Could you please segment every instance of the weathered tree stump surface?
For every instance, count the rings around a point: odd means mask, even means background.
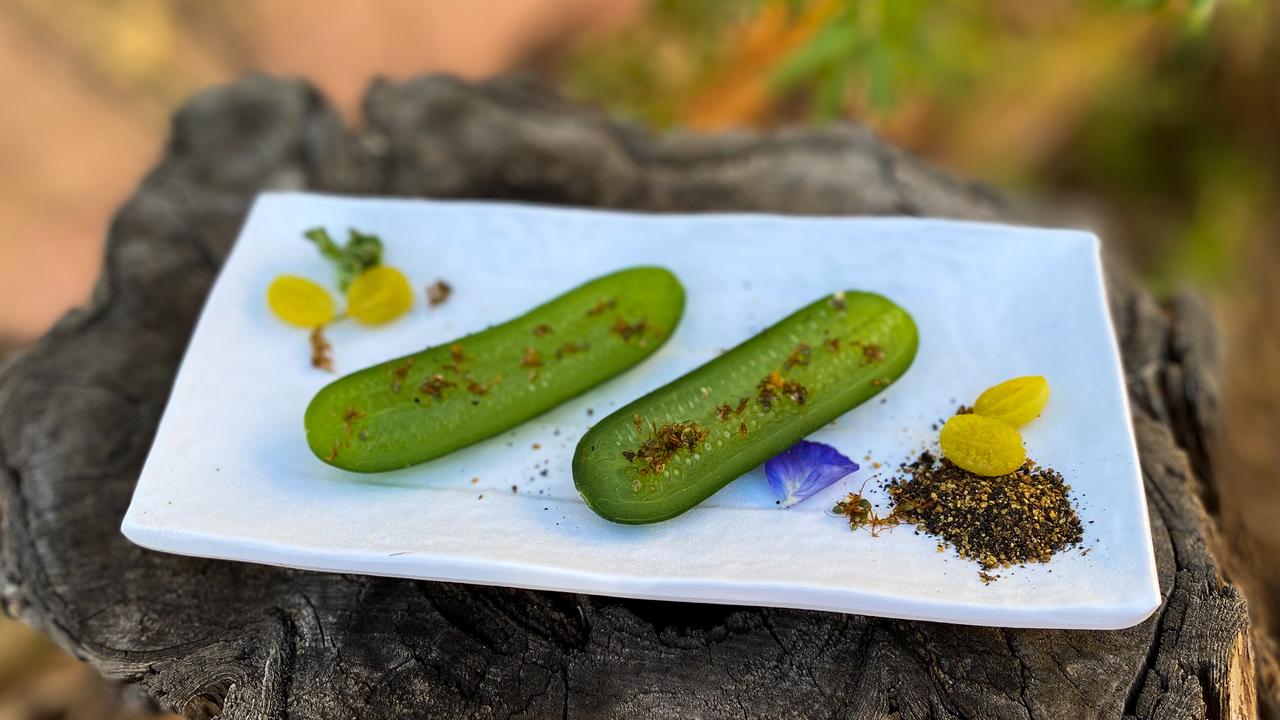
[[[349,132],[319,94],[301,82],[259,77],[198,95],[176,115],[166,153],[111,226],[105,268],[89,308],[73,313],[5,371],[0,386],[0,492],[3,514],[0,592],[8,612],[35,625],[109,676],[140,683],[164,706],[194,717],[327,717],[927,718],[1250,717],[1256,700],[1246,606],[1235,588],[1223,582],[1213,551],[1212,521],[1202,507],[1204,440],[1215,424],[1216,348],[1206,313],[1191,299],[1163,308],[1115,272],[1110,295],[1125,357],[1165,603],[1154,618],[1118,632],[1023,631],[953,626],[791,610],[676,604],[306,572],[166,555],[132,546],[117,530],[202,301],[256,193],[267,188],[305,188],[349,193],[499,199],[660,211],[738,210],[822,214],[900,214],[996,219],[1010,213],[997,195],[947,178],[852,126],[757,135],[656,137],[600,118],[514,80],[474,86],[441,76],[371,87],[365,107],[366,128]]]

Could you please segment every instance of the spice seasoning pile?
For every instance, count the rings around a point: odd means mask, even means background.
[[[984,570],[1032,562],[1047,562],[1054,553],[1080,543],[1083,536],[1082,524],[1069,498],[1070,488],[1058,472],[1028,462],[1008,475],[985,477],[964,470],[947,460],[925,451],[915,462],[901,466],[902,476],[891,481],[886,488],[894,504],[893,516],[900,522],[916,524],[918,531],[938,536],[953,547],[961,557],[978,562]],[[995,577],[984,572],[979,574],[986,583]]]
[[[1048,404],[1049,383],[1041,376],[1024,376],[1000,383],[983,392],[973,407],[961,406],[953,417],[932,427],[939,432],[940,455],[925,451],[913,462],[900,465],[900,475],[883,485],[894,506],[887,515],[879,515],[861,491],[850,493],[832,508],[832,513],[847,520],[852,530],[867,528],[874,537],[880,530],[904,524],[914,524],[917,532],[939,537],[938,552],[951,545],[959,556],[980,564],[979,577],[985,585],[1001,577],[987,571],[1033,562],[1048,562],[1054,554],[1081,543],[1084,529],[1070,498],[1071,488],[1057,471],[1028,460],[1018,428],[1036,418]]]

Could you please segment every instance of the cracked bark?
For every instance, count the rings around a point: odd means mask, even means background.
[[[1125,359],[1165,601],[1156,616],[1135,628],[1114,632],[1053,632],[960,627],[814,612],[674,604],[315,573],[163,555],[131,546],[117,530],[201,302],[256,192],[272,187],[351,193],[503,199],[659,211],[735,210],[817,214],[913,214],[981,219],[1010,218],[1015,210],[984,188],[957,182],[851,126],[754,134],[654,136],[581,110],[517,80],[471,85],[440,76],[372,86],[365,102],[366,129],[349,132],[317,92],[301,82],[256,77],[198,95],[177,113],[165,155],[117,215],[110,230],[105,268],[89,307],[68,316],[0,378],[0,590],[8,613],[26,619],[108,675],[139,683],[164,706],[194,717],[438,717],[863,718],[1249,717],[1254,709],[1252,653],[1243,599],[1221,576],[1203,498],[1213,498],[1205,438],[1215,425],[1217,348],[1206,313],[1189,297],[1162,308],[1117,272],[1109,294]]]

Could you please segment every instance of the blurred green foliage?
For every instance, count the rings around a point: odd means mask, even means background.
[[[643,18],[624,32],[601,40],[572,55],[563,72],[571,88],[577,95],[604,103],[616,115],[662,127],[673,126],[680,118],[675,98],[690,91],[691,87],[720,62],[730,33],[764,5],[767,0],[708,0],[697,2],[682,0],[653,0]]]
[[[811,116],[828,120],[841,114],[849,104],[847,99],[857,75],[861,75],[866,107],[883,112],[892,106],[897,92],[907,92],[927,84],[945,92],[961,92],[965,82],[980,73],[983,56],[979,50],[986,22],[971,22],[979,19],[972,3],[932,3],[925,0],[876,0],[844,4],[823,26],[809,43],[787,57],[771,78],[774,89],[781,91],[811,88]]]
[[[707,131],[734,125],[765,128],[788,123],[851,118],[957,172],[1046,198],[1070,197],[1101,218],[1110,238],[1129,248],[1157,291],[1189,280],[1208,287],[1229,280],[1246,245],[1274,231],[1280,156],[1274,131],[1280,111],[1280,57],[1276,6],[1244,0],[1047,0],[1039,4],[1011,0],[873,0],[851,3],[818,0],[713,0],[695,3],[655,0],[639,23],[570,54],[560,71],[571,94],[594,101],[614,113],[663,127],[686,126]]]
[[[566,67],[569,86],[579,94],[603,102],[617,113],[664,127],[681,120],[679,102],[734,57],[727,51],[739,30],[764,10],[782,9],[791,20],[824,4],[833,8],[803,45],[788,54],[770,70],[770,88],[780,97],[800,92],[810,99],[808,118],[830,119],[849,109],[851,93],[861,93],[861,107],[889,108],[899,93],[927,91],[957,96],[994,69],[995,47],[1022,34],[1035,14],[1011,10],[1014,3],[973,0],[939,3],[928,0],[867,0],[863,2],[830,2],[823,0],[708,0],[701,2],[654,0],[643,20],[618,36],[612,36],[573,56]],[[1097,0],[1082,3],[1070,13],[1110,16],[1116,23],[1131,20],[1134,13],[1163,13],[1177,16],[1188,35],[1202,33],[1212,16],[1216,0]]]

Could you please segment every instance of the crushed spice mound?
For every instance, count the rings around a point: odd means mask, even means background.
[[[925,451],[913,462],[900,466],[901,476],[888,482],[887,489],[894,504],[892,513],[900,522],[915,524],[918,531],[939,537],[954,548],[959,556],[979,563],[985,576],[987,570],[1032,562],[1047,562],[1056,553],[1081,543],[1083,536],[1082,524],[1070,499],[1070,488],[1057,471],[1028,462],[1014,472],[1002,476],[984,477],[965,471],[944,458]]]

